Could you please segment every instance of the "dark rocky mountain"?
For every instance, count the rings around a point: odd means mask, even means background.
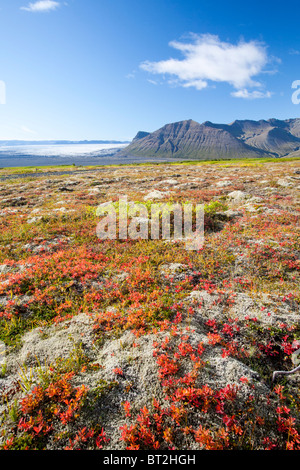
[[[217,124],[207,121],[201,124],[191,120],[187,120],[169,124],[151,133],[140,131],[129,145],[118,153],[119,156],[142,157],[158,157],[196,159],[245,158],[270,157],[281,157],[289,155],[300,156],[300,119],[292,119],[284,120],[271,119],[258,121],[246,120],[237,120],[230,124]]]
[[[133,140],[134,141],[139,140],[151,134],[148,132],[143,131],[139,131]]]

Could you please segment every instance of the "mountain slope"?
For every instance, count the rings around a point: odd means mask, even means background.
[[[267,121],[263,120],[259,121],[236,121],[230,125],[236,135],[251,147],[257,148],[270,153],[278,157],[283,156],[300,149],[300,120],[281,121],[275,119],[271,119]]]
[[[300,151],[300,119],[292,119],[284,121],[271,119],[256,121],[247,120],[241,121],[235,121],[230,124],[215,124],[208,121],[200,124],[192,120],[187,120],[165,125],[153,133],[139,132],[129,146],[119,152],[119,156],[158,157],[196,159],[245,158],[270,157],[280,157]]]

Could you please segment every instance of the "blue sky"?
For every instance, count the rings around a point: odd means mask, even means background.
[[[300,106],[292,103],[292,83],[300,78],[299,1],[280,2],[255,0],[248,2],[235,1],[167,0],[76,0],[58,1],[0,0],[0,77],[3,103],[3,83],[6,90],[5,104],[0,105],[0,139],[42,140],[47,139],[101,139],[130,140],[140,130],[153,131],[167,123],[186,119],[227,123],[237,119],[267,119],[273,117],[281,119],[299,117]]]

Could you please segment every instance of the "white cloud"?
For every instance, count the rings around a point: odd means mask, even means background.
[[[183,87],[187,87],[186,88],[190,87],[194,87],[198,90],[201,90],[207,87],[208,85],[206,81],[199,79],[201,80],[192,80],[185,83],[183,83]]]
[[[30,11],[31,12],[46,12],[57,9],[60,5],[60,3],[56,1],[50,0],[41,0],[33,3],[28,3],[30,4],[26,7],[21,7],[22,10]]]
[[[33,130],[24,125],[22,125],[21,127],[20,125],[20,130],[25,133],[28,134],[37,134],[36,131]]]
[[[158,82],[154,80],[150,79],[147,79],[148,82],[153,85],[158,85]]]
[[[208,34],[200,35],[191,34],[190,41],[186,42],[172,41],[169,45],[182,53],[184,57],[183,59],[176,59],[172,58],[156,62],[145,61],[139,66],[144,70],[154,74],[168,75],[172,77],[171,83],[177,82],[177,85],[185,87],[193,87],[200,91],[209,86],[211,82],[224,82],[229,84],[237,90],[241,97],[245,97],[249,98],[250,93],[247,94],[244,89],[247,87],[262,87],[261,83],[255,80],[258,75],[264,72],[264,67],[270,62],[265,45],[256,41],[251,41],[247,42],[241,41],[237,44],[232,44],[228,42],[223,42],[216,36]],[[252,97],[257,97],[261,92],[252,92]]]
[[[300,51],[295,49],[290,49],[289,54],[292,55],[300,55]]]
[[[250,93],[247,89],[243,89],[235,92],[232,92],[231,95],[237,98],[251,99],[270,98],[272,95],[272,93],[268,91],[267,92],[263,92],[255,90],[251,92]]]
[[[134,79],[135,77],[135,71],[132,72],[127,74],[126,77],[128,79]]]

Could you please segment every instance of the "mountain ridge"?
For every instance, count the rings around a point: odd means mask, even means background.
[[[197,159],[248,158],[271,157],[277,158],[287,156],[293,153],[293,156],[300,156],[300,118],[281,120],[272,118],[267,120],[236,120],[229,124],[219,124],[206,121],[201,124],[191,119],[167,124],[153,132],[139,131],[130,144],[118,152],[118,156],[137,157],[164,157]]]

